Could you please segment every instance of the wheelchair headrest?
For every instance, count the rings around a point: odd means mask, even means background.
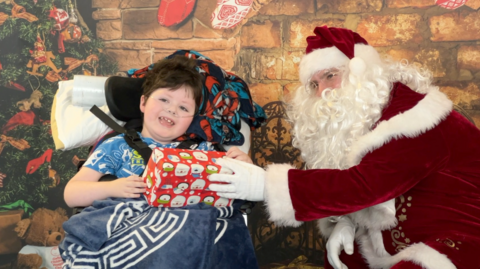
[[[140,119],[142,116],[139,106],[143,90],[142,86],[146,78],[137,78],[114,76],[110,76],[105,83],[105,92],[106,102],[111,113],[116,119],[127,122],[133,119]]]

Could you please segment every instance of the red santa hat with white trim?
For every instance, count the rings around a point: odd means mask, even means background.
[[[306,40],[308,44],[306,50],[306,55],[304,55],[300,63],[299,68],[300,81],[304,84],[317,72],[328,68],[344,66],[348,67],[351,74],[359,76],[363,75],[367,67],[367,63],[381,63],[380,57],[377,51],[372,46],[368,45],[367,41],[357,33],[347,29],[324,26],[320,27],[316,27],[314,31],[315,36],[309,36]]]

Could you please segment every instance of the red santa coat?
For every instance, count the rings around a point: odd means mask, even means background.
[[[267,168],[265,197],[270,219],[280,225],[298,226],[304,221],[320,219],[319,224],[323,234],[328,236],[332,229],[325,217],[345,215],[356,211],[354,219],[360,226],[374,230],[383,230],[383,243],[389,255],[383,257],[376,254],[366,235],[360,237],[361,247],[356,249],[353,256],[342,254],[341,259],[350,268],[374,268],[389,268],[400,261],[411,261],[429,269],[447,269],[452,268],[465,269],[480,268],[478,253],[480,249],[480,131],[457,112],[453,111],[451,101],[442,93],[434,89],[425,94],[415,92],[403,84],[396,83],[392,89],[390,102],[384,109],[381,117],[374,129],[357,140],[353,146],[349,159],[352,164],[357,164],[346,170],[325,169],[298,170],[288,165],[272,165]],[[395,197],[397,221],[372,207]],[[361,258],[359,251],[365,259]]]

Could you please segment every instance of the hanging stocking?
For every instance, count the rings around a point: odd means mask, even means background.
[[[241,22],[250,11],[253,0],[219,0],[216,8],[211,17],[212,27],[216,29],[221,29],[232,28]]]
[[[52,149],[47,149],[41,156],[35,159],[30,160],[27,165],[26,169],[26,173],[29,174],[33,174],[45,161],[50,162],[51,162],[51,159],[53,151]]]
[[[157,19],[160,25],[169,27],[181,23],[187,17],[189,16],[193,9],[195,4],[196,0],[161,0],[161,2],[158,11]]]
[[[455,9],[460,7],[464,5],[467,1],[468,0],[436,0],[436,4],[444,8],[449,9]]]
[[[30,111],[22,111],[14,115],[2,128],[2,133],[6,134],[9,131],[15,128],[16,126],[21,125],[33,125],[34,121],[34,120],[36,116],[32,110],[28,110]]]

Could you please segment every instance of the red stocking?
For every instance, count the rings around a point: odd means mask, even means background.
[[[43,155],[39,157],[28,162],[26,169],[26,173],[29,174],[33,174],[45,161],[50,162],[51,162],[51,159],[53,151],[52,149],[47,149],[43,154]]]
[[[193,9],[195,4],[196,0],[161,0],[160,6],[159,6],[157,18],[160,25],[169,27],[180,23],[187,17],[189,16]]]
[[[250,11],[253,0],[222,0],[217,2],[217,6],[215,10],[212,15],[211,19],[213,28],[218,29],[223,29],[232,28],[242,21],[249,12]]]

